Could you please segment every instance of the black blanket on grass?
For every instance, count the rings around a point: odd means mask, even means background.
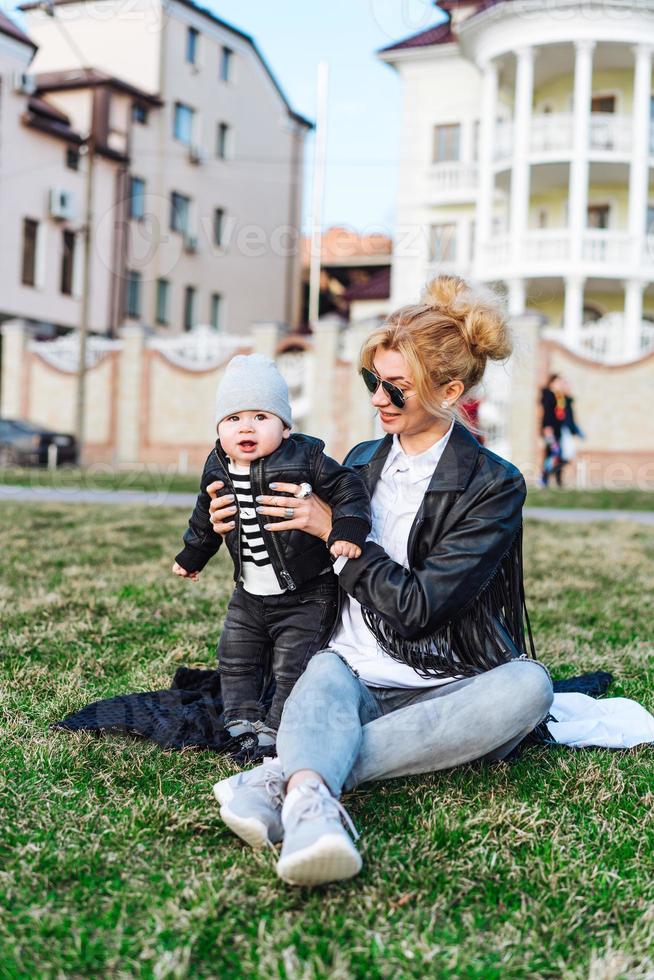
[[[186,748],[208,749],[218,752],[224,751],[233,741],[223,727],[223,710],[219,671],[180,667],[175,674],[170,688],[157,691],[128,694],[92,703],[62,720],[53,724],[51,728],[69,731],[87,731],[99,734],[125,734],[138,736],[152,741],[164,748],[179,750]],[[598,697],[606,693],[612,681],[612,674],[599,671],[553,682],[555,693],[576,692]],[[269,684],[262,700],[264,704],[272,698],[272,688]]]

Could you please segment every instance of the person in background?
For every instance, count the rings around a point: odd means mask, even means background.
[[[554,475],[557,486],[562,487],[562,473],[565,466],[574,458],[576,451],[573,436],[584,437],[576,423],[569,383],[558,374],[551,374],[546,385],[541,392],[541,404],[542,410],[541,431],[545,444],[541,483],[543,487],[548,487],[550,475]]]

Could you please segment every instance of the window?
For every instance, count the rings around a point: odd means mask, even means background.
[[[222,208],[218,208],[214,210],[214,223],[213,227],[214,235],[214,244],[219,247],[224,247],[225,215],[225,210]]]
[[[646,235],[654,235],[654,205],[647,205],[646,226]]]
[[[36,262],[38,231],[38,222],[32,219],[26,218],[23,221],[23,240],[22,263],[21,281],[23,285],[36,286]]]
[[[453,262],[456,258],[456,224],[439,224],[431,226],[430,245],[430,260],[433,262]]]
[[[166,326],[169,322],[169,310],[170,282],[164,278],[157,279],[156,290],[156,323]]]
[[[610,205],[605,204],[599,205],[589,205],[587,209],[587,227],[593,229],[608,229],[610,220]]]
[[[433,162],[456,161],[460,159],[460,124],[454,124],[436,125],[434,129]]]
[[[189,331],[192,329],[195,323],[195,309],[196,291],[195,287],[187,286],[185,287],[184,302],[184,330]]]
[[[220,159],[227,159],[230,154],[230,135],[231,127],[226,123],[222,122],[218,124],[217,135],[217,139],[216,156]]]
[[[599,95],[591,97],[591,113],[615,113],[616,103],[616,97],[613,95]]]
[[[183,195],[173,191],[171,195],[170,226],[171,230],[186,234],[189,229],[190,199]]]
[[[214,293],[211,295],[210,308],[210,323],[213,328],[220,331],[222,325],[221,321],[222,317],[222,295],[218,293]]]
[[[75,233],[68,229],[63,229],[63,245],[61,269],[60,290],[62,294],[68,295],[72,295],[73,289],[73,276],[75,253]]]
[[[76,171],[79,169],[79,162],[80,158],[79,149],[76,147],[68,147],[66,150],[66,168]]]
[[[192,27],[188,27],[187,31],[186,48],[186,61],[191,64],[197,65],[198,43],[199,34],[198,30]]]
[[[132,106],[132,121],[139,124],[147,124],[148,118],[148,111],[145,105],[135,102]]]
[[[188,106],[176,101],[174,109],[174,119],[173,134],[175,139],[187,145],[191,145],[193,133],[194,110]]]
[[[232,76],[234,52],[229,47],[223,46],[221,51],[220,64],[220,81],[229,82]]]
[[[145,215],[144,205],[145,187],[145,181],[137,177],[130,177],[129,213],[129,217],[135,219],[143,219]]]
[[[127,275],[125,301],[125,316],[133,318],[139,318],[140,312],[141,273],[135,270],[128,270]]]

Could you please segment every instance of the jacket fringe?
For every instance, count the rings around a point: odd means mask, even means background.
[[[362,606],[362,618],[380,646],[390,657],[411,667],[423,678],[453,676],[473,676],[518,658],[537,657],[525,601],[523,575],[522,524],[506,552],[478,593],[456,616],[432,633],[419,639],[405,639],[374,611]],[[528,647],[525,635],[526,622]]]

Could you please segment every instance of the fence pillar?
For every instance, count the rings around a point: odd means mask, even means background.
[[[534,485],[539,473],[538,437],[539,346],[543,317],[535,313],[526,313],[511,320],[514,336],[514,351],[511,367],[511,390],[508,425],[511,461],[522,471],[528,485]]]
[[[265,355],[274,359],[282,330],[281,329],[282,325],[276,322],[261,322],[253,324],[252,330],[254,352]]]
[[[24,322],[18,320],[6,321],[2,326],[2,369],[0,381],[0,417],[14,419],[24,417],[24,399],[27,393],[23,391],[25,357],[28,333]]]
[[[116,438],[116,462],[120,465],[136,466],[140,462],[141,432],[144,411],[142,386],[143,380],[143,356],[145,345],[145,330],[140,324],[130,324],[123,327],[120,332],[122,343],[119,365],[116,416],[117,421]]]
[[[358,360],[360,349],[367,338],[378,325],[378,321],[370,322],[364,322],[350,326],[350,349],[354,357],[352,365],[350,404],[350,415],[348,427],[349,439],[349,448],[360,442],[375,438],[375,410],[371,404],[371,396],[358,373]]]
[[[309,416],[308,433],[325,440],[327,452],[330,452],[330,444],[334,431],[334,414],[338,394],[335,390],[335,371],[341,322],[338,318],[326,318],[312,324],[313,334],[314,380],[313,389],[310,393],[311,401]]]

